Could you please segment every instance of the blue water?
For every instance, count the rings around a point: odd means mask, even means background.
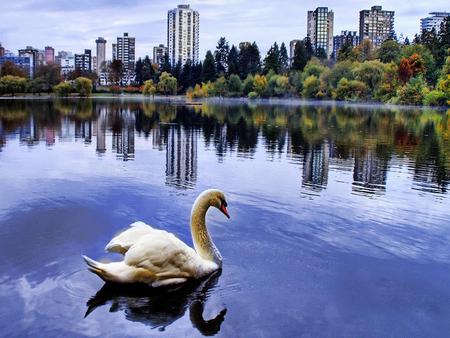
[[[198,105],[132,100],[97,99],[92,101],[0,100],[0,335],[6,337],[102,337],[161,336],[174,337],[212,335],[234,337],[446,337],[450,331],[450,114],[442,111],[315,105],[286,105],[219,103]],[[200,192],[213,186],[226,192],[231,221],[213,209],[208,215],[209,230],[224,259],[222,274],[181,288],[165,290],[111,287],[86,270],[81,254],[105,260],[120,260],[120,256],[102,251],[112,237],[137,219],[171,232],[191,246],[188,223],[191,205]]]

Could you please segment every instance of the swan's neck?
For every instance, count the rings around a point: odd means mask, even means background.
[[[208,199],[198,199],[194,204],[191,214],[191,231],[193,242],[195,249],[199,256],[206,260],[214,262],[220,266],[222,265],[222,258],[218,250],[214,244],[207,230],[205,218],[206,218],[206,214],[210,206]]]

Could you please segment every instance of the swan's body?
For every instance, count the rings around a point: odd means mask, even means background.
[[[123,261],[110,263],[99,263],[85,256],[84,258],[90,270],[107,282],[124,283],[145,283],[155,287],[166,285],[183,283],[189,279],[196,279],[204,277],[221,268],[222,259],[207,230],[205,220],[206,213],[210,206],[216,207],[229,217],[226,208],[227,204],[223,193],[217,190],[208,190],[199,195],[194,204],[191,214],[191,232],[195,249],[191,248],[173,235],[167,231],[155,229],[142,222],[133,223],[128,229],[112,239],[105,248],[106,251],[120,253],[124,255]]]

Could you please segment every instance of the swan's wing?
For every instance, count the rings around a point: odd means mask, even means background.
[[[137,242],[142,237],[155,231],[152,227],[142,222],[136,222],[131,224],[129,228],[121,233],[115,237],[106,245],[105,250],[111,252],[115,252],[125,254],[133,244]]]
[[[173,235],[163,230],[154,230],[153,232],[143,237],[130,248],[125,255],[124,263],[128,265],[137,268],[141,268],[151,273],[154,279],[154,283],[158,284],[162,281],[170,279],[185,278],[197,278],[205,273],[205,261],[199,257],[195,251]]]

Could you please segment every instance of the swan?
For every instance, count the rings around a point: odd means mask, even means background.
[[[119,283],[144,283],[156,287],[183,283],[190,279],[200,279],[222,268],[222,257],[213,242],[207,230],[205,219],[207,211],[211,206],[217,208],[228,218],[227,202],[223,192],[216,189],[210,189],[201,193],[195,201],[191,211],[190,229],[195,250],[188,246],[174,235],[164,230],[156,229],[142,222],[134,222],[129,228],[112,239],[105,247],[106,251],[119,253],[124,255],[123,261],[108,263],[100,263],[86,256],[83,257],[90,271],[96,274],[106,282]]]

